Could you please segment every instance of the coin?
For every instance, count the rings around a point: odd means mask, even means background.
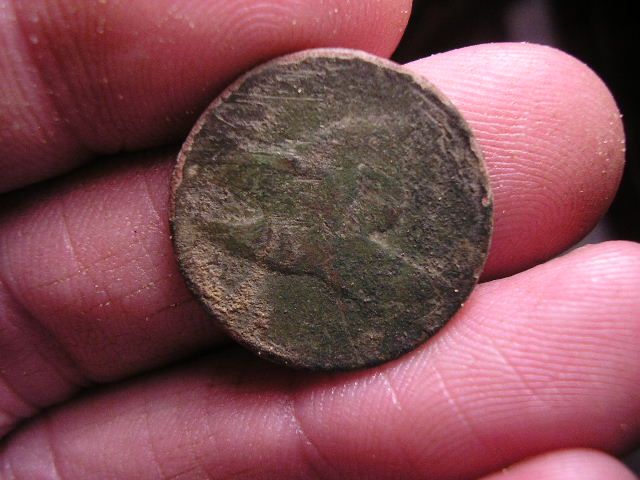
[[[362,52],[338,49],[320,49],[296,53],[263,64],[241,77],[206,109],[183,145],[173,177],[171,223],[175,253],[186,282],[214,319],[236,340],[265,358],[294,367],[318,370],[344,370],[375,365],[401,356],[431,337],[456,313],[475,286],[485,261],[492,231],[492,198],[483,160],[469,127],[454,106],[432,85],[406,68]]]

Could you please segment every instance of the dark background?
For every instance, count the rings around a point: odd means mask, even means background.
[[[478,43],[510,41],[525,41],[555,46],[575,56],[590,66],[609,86],[623,114],[627,144],[626,166],[620,190],[607,214],[592,233],[585,239],[586,243],[612,239],[640,241],[640,226],[638,211],[640,203],[640,167],[638,133],[640,111],[637,99],[638,80],[634,67],[640,58],[636,45],[640,42],[632,40],[632,32],[640,29],[640,16],[635,13],[634,1],[562,0],[414,0],[413,11],[407,31],[393,58],[401,64],[433,54]],[[640,474],[640,449],[627,455],[626,463]]]
[[[413,11],[407,31],[393,58],[401,64],[433,54],[478,43],[509,41],[525,41],[555,46],[575,56],[590,66],[609,86],[623,114],[627,143],[627,163],[621,186],[609,212],[587,241],[618,239],[640,241],[640,225],[638,211],[640,203],[640,166],[638,137],[639,105],[637,98],[638,79],[631,68],[640,58],[636,45],[640,42],[632,40],[632,31],[636,31],[634,37],[638,37],[640,16],[636,14],[633,1],[563,0],[414,0]]]

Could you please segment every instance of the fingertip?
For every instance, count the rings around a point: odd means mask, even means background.
[[[567,256],[584,256],[590,259],[589,268],[610,270],[614,271],[618,274],[622,272],[628,272],[628,276],[637,277],[640,282],[640,243],[622,240],[616,240],[593,244],[587,244],[570,252]]]
[[[636,310],[640,312],[640,302],[635,294],[640,288],[640,244],[628,241],[609,241],[596,244],[591,244],[578,248],[555,260],[530,271],[529,280],[530,285],[546,283],[551,271],[555,277],[555,283],[562,282],[565,286],[562,292],[554,290],[552,285],[547,288],[547,298],[552,299],[573,294],[583,303],[592,304],[592,311],[597,313],[600,305],[616,303],[627,306],[634,305]],[[611,317],[612,322],[628,327],[635,321],[632,317],[628,319],[620,319],[610,314],[603,315],[603,319]],[[583,296],[585,291],[589,291],[588,297]]]
[[[624,133],[619,110],[610,92],[600,78],[585,64],[565,53],[547,46],[508,43],[473,46],[427,58],[408,65],[432,81],[447,94],[469,122],[485,155],[495,199],[495,227],[492,247],[485,271],[485,278],[504,276],[522,270],[547,259],[567,248],[588,233],[611,203],[620,180],[624,164]]]
[[[500,472],[482,478],[482,480],[535,480],[539,479],[552,480],[637,480],[636,476],[620,461],[600,451],[585,449],[573,449],[575,450],[556,451],[525,460],[511,467],[504,469]]]

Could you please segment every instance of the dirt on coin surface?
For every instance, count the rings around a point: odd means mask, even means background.
[[[375,365],[399,357],[431,337],[455,314],[474,288],[486,259],[492,228],[492,198],[482,156],[466,123],[451,103],[428,82],[402,67],[365,53],[347,50],[323,49],[296,53],[267,63],[242,76],[205,110],[183,146],[173,178],[171,223],[177,260],[187,283],[213,317],[235,339],[263,357],[298,368],[321,370],[344,370]]]

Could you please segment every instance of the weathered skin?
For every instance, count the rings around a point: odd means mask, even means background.
[[[433,335],[458,310],[476,284],[488,250],[492,221],[492,199],[482,159],[468,126],[451,104],[427,82],[391,63],[363,53],[344,50],[315,50],[283,57],[246,74],[206,110],[182,149],[174,176],[172,225],[178,261],[191,289],[231,336],[266,358],[300,368],[328,370],[357,368],[377,364],[400,356]]]

